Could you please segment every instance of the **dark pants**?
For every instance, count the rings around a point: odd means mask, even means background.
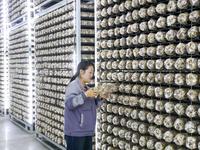
[[[65,135],[65,139],[67,144],[67,149],[65,150],[92,150],[92,136],[88,136],[80,137],[69,136]]]

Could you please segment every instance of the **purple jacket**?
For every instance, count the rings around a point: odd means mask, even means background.
[[[97,104],[96,106],[95,99],[96,98],[86,98],[85,94],[84,93],[85,91],[83,90],[84,88],[79,78],[77,78],[69,84],[66,89],[65,96],[65,108],[64,119],[65,117],[64,131],[65,135],[74,136],[90,136],[94,135],[95,126],[96,122],[96,111],[97,107],[101,105],[103,101],[101,100],[97,97]],[[89,87],[86,88],[89,89]]]

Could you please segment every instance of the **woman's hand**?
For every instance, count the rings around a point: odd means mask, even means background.
[[[100,98],[107,99],[109,95],[110,94],[102,94],[101,93]]]
[[[91,88],[85,92],[86,97],[94,97],[98,96],[98,92],[96,91],[92,88]]]

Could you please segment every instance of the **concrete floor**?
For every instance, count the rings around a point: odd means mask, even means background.
[[[35,139],[35,134],[30,134],[19,127],[10,121],[8,117],[4,117],[0,116],[0,150],[49,150],[45,146]]]

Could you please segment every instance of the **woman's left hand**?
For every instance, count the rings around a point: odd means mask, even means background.
[[[100,98],[107,99],[109,94],[102,94],[101,93]]]

